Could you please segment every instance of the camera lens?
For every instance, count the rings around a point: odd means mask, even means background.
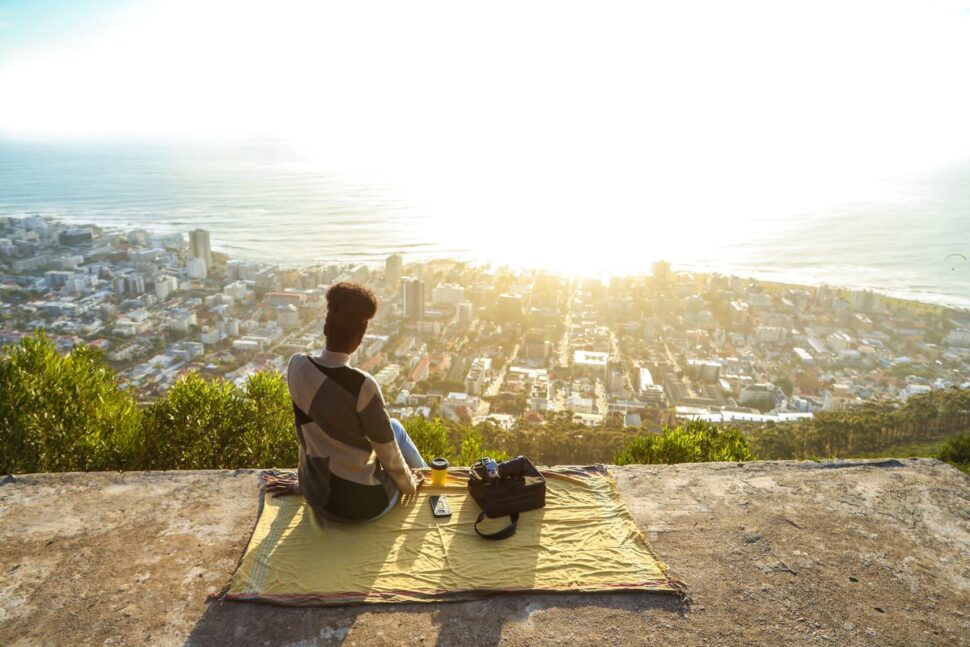
[[[526,470],[526,460],[522,455],[499,464],[498,468],[499,474],[502,478],[515,477],[520,477],[524,475]]]

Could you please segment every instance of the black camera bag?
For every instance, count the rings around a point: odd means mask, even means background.
[[[545,504],[546,480],[528,459],[524,459],[526,464],[522,476],[488,478],[483,465],[479,464],[472,467],[468,483],[469,493],[482,509],[474,526],[477,534],[486,539],[497,540],[509,538],[515,534],[520,512],[542,508]],[[485,517],[494,518],[511,515],[511,523],[505,528],[494,533],[486,534],[478,530],[478,525]]]

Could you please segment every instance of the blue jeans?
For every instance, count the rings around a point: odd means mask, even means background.
[[[397,443],[401,450],[404,459],[408,466],[412,468],[427,468],[428,465],[421,455],[419,451],[403,426],[397,419],[391,419],[390,421]]]

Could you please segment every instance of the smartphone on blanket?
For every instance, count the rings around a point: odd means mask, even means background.
[[[429,502],[432,509],[432,513],[434,517],[451,517],[452,511],[445,495],[431,495],[429,498]]]

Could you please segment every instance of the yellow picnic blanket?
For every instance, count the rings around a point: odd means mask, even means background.
[[[403,502],[376,521],[361,525],[319,521],[300,496],[265,497],[254,532],[224,597],[230,599],[297,605],[335,605],[353,603],[434,601],[472,598],[499,592],[528,591],[598,592],[623,590],[681,592],[684,586],[667,576],[665,566],[657,560],[618,495],[614,481],[603,466],[584,468],[562,468],[541,470],[547,481],[546,508],[522,513],[515,536],[501,541],[485,541],[472,528],[481,509],[467,491],[467,469],[451,469],[445,487],[423,487],[417,496]],[[451,518],[433,518],[427,496],[445,494],[453,511]],[[498,530],[509,522],[507,518],[486,520],[479,526],[484,533]]]

